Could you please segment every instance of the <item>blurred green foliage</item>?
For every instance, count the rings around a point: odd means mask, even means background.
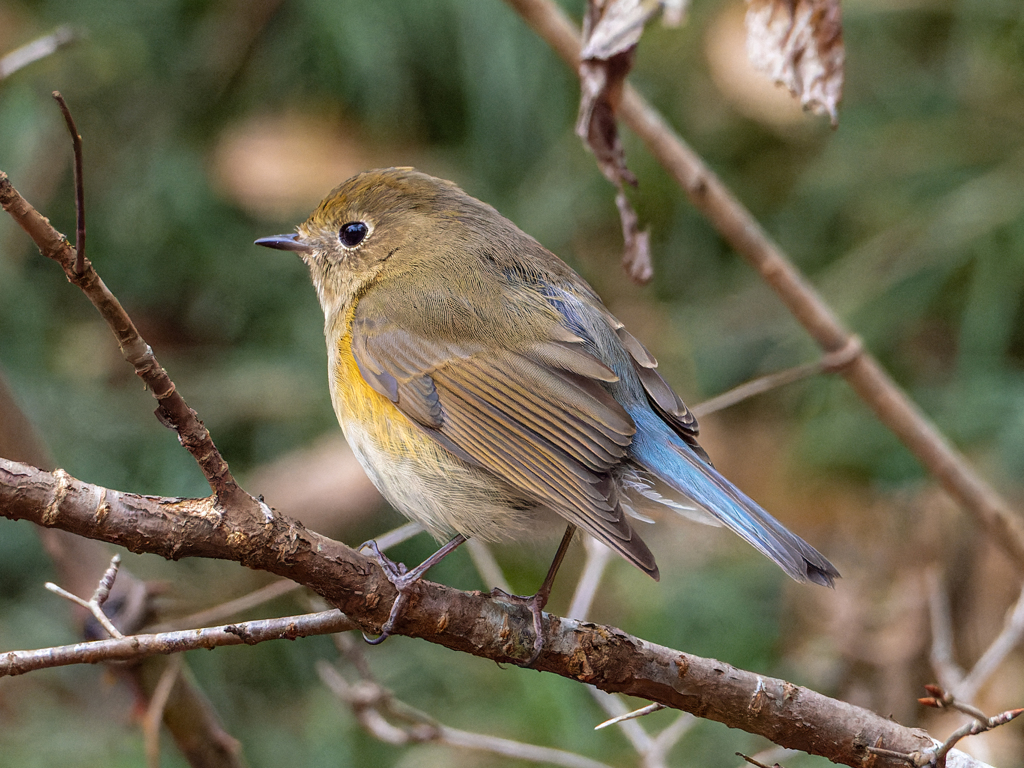
[[[816,357],[807,338],[629,135],[626,150],[641,183],[633,197],[653,236],[658,273],[650,289],[629,286],[616,265],[620,237],[611,191],[572,132],[578,94],[574,77],[506,5],[495,0],[305,0],[277,3],[2,0],[0,9],[0,54],[66,23],[82,35],[80,42],[0,82],[0,169],[64,233],[74,232],[69,142],[49,92],[62,90],[84,135],[90,255],[238,473],[336,429],[324,381],[323,318],[299,263],[250,246],[255,237],[290,230],[306,210],[260,218],[213,182],[213,156],[228,127],[270,113],[340,116],[374,156],[447,176],[495,206],[581,270],[628,323],[635,304],[654,306],[641,320],[668,376],[692,402],[752,377]],[[815,118],[777,128],[743,116],[716,87],[705,54],[705,37],[727,4],[697,1],[682,29],[651,28],[641,46],[634,80],[723,178],[951,439],[973,452],[992,455],[1007,481],[1024,470],[1024,15],[1016,0],[926,0],[897,7],[861,0],[845,5],[846,90],[837,132]],[[153,402],[118,356],[93,310],[6,217],[0,220],[0,366],[62,467],[88,481],[126,490],[182,496],[204,494],[205,483],[174,437],[152,418]],[[335,656],[329,641],[322,639],[196,654],[189,661],[253,765],[398,765],[404,753],[365,736],[314,677],[313,660]],[[549,676],[493,666],[397,637],[371,654],[382,683],[450,725],[575,749],[615,764],[631,764],[630,750],[613,731],[589,731],[603,716],[579,686]],[[605,617],[659,641],[770,672],[779,662],[778,576],[769,567],[713,561],[706,571],[637,587],[621,601],[635,606]],[[0,685],[0,766],[139,765],[142,739],[132,724],[102,717],[84,691],[96,685],[96,669],[54,670]],[[895,485],[921,476],[919,466],[841,382],[820,378],[741,406],[741,413],[769,412],[793,425],[799,465]],[[52,602],[36,593],[49,565],[26,525],[0,525],[0,649],[65,642]],[[759,747],[717,725],[701,724],[676,752],[677,765],[735,765],[734,750]],[[534,583],[543,565],[510,563],[515,582]],[[468,565],[454,561],[438,580],[473,581]],[[423,747],[418,765],[453,761],[447,750]],[[229,571],[218,564],[192,572],[212,581]],[[457,756],[468,764],[498,764],[497,759]],[[166,578],[182,572],[139,563]],[[168,747],[164,765],[183,764]]]

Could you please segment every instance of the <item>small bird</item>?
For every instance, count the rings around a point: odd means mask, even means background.
[[[399,594],[378,641],[391,631],[410,584],[469,537],[502,542],[538,534],[553,521],[567,525],[564,538],[543,586],[529,601],[536,633],[533,663],[542,649],[541,614],[557,568],[577,527],[596,538],[654,579],[660,578],[654,556],[629,521],[636,507],[648,501],[689,513],[689,509],[661,492],[677,492],[746,540],[796,580],[830,586],[839,573],[819,552],[790,532],[719,473],[697,441],[698,421],[658,372],[656,360],[605,307],[596,293],[575,271],[490,206],[466,194],[454,184],[405,167],[364,171],[335,188],[295,233],[257,239],[255,244],[298,253],[308,266],[324,314],[332,404],[352,450],[381,494],[399,511],[448,544],[410,572],[388,560],[368,541]]]

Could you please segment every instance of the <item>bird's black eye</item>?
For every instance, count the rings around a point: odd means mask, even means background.
[[[354,247],[361,243],[368,233],[369,229],[365,223],[357,221],[347,223],[340,228],[339,233],[339,239],[342,244],[347,247]]]

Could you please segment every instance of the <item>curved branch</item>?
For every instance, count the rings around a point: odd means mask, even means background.
[[[0,516],[21,519],[173,559],[196,556],[229,560],[281,575],[314,589],[363,630],[376,633],[387,617],[396,592],[374,561],[341,544],[306,529],[298,522],[279,516],[267,521],[242,523],[220,513],[212,499],[163,498],[124,493],[83,483],[60,470],[50,473],[0,458]],[[933,743],[922,731],[910,729],[867,711],[790,683],[647,642],[615,628],[545,614],[545,648],[535,668],[614,692],[636,696],[763,736],[780,745],[860,768],[871,758],[876,768],[901,765],[899,761],[868,753],[868,747],[881,747],[899,753],[919,752]],[[525,607],[503,603],[485,594],[467,593],[425,581],[418,583],[395,632],[499,662],[518,663],[532,655],[532,615]]]

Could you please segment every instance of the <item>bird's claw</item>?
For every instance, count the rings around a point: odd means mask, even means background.
[[[393,630],[398,616],[412,591],[411,586],[420,580],[428,570],[467,540],[464,535],[458,534],[416,567],[410,570],[403,564],[395,562],[382,553],[375,540],[366,541],[359,549],[368,551],[374,557],[388,579],[399,593],[392,606],[388,618],[381,628],[381,633],[375,638],[368,638],[364,631],[363,636],[367,643],[377,645],[384,641]]]
[[[378,546],[376,541],[371,539],[361,545],[358,549],[361,553],[365,551],[372,555],[388,580],[396,588],[398,594],[391,608],[388,618],[381,627],[380,633],[375,637],[371,637],[363,630],[362,635],[365,642],[371,645],[378,645],[384,642],[390,635],[394,628],[397,618],[408,599],[410,585],[419,580],[423,574],[410,575],[408,568],[402,563],[395,562],[385,555]]]

